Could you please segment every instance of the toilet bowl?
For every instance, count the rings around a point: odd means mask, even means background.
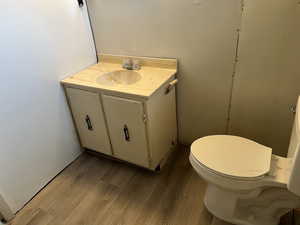
[[[300,101],[299,97],[296,115],[287,158],[282,157],[272,154],[272,149],[245,138],[227,135],[220,135],[208,136],[197,140],[191,145],[190,161],[193,167],[196,171],[207,183],[207,187],[204,199],[204,203],[208,210],[216,217],[233,224],[240,225],[276,225],[280,222],[280,217],[292,209],[300,207]]]

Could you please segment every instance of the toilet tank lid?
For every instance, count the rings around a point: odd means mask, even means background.
[[[245,138],[227,135],[216,135],[212,136],[208,136],[197,140],[191,145],[191,153],[200,163],[216,172],[229,176],[240,178],[252,178],[261,176],[269,172],[271,163],[272,149]]]

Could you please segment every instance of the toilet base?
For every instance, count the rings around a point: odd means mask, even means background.
[[[204,203],[208,210],[215,216],[230,223],[238,225],[278,225],[282,216],[294,208],[300,207],[300,198],[291,193],[287,189],[266,187],[247,191],[227,190],[219,187],[213,184],[208,184],[205,196]]]

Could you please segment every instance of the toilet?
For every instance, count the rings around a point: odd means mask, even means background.
[[[299,96],[297,107],[296,115],[289,147],[287,158],[272,154],[272,149],[245,138],[227,135],[217,135],[204,137],[197,140],[191,146],[190,160],[191,164],[196,171],[207,183],[207,187],[204,199],[204,203],[206,207],[215,217],[230,223],[238,225],[279,225],[280,217],[295,208],[300,208],[300,100]]]

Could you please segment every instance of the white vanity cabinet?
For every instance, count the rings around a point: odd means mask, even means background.
[[[77,130],[82,147],[94,150],[105,154],[112,155],[111,147],[109,137],[107,132],[103,110],[100,99],[100,94],[73,88],[65,88],[69,104]]]
[[[61,81],[65,91],[82,148],[99,152],[111,157],[138,165],[153,170],[159,169],[169,154],[177,143],[176,92],[175,86],[177,82],[176,75],[178,63],[176,59],[156,58],[129,56],[120,56],[105,54],[100,54],[98,63],[66,78]],[[138,70],[124,70],[122,67],[124,61],[134,62],[139,64]]]
[[[103,95],[102,97],[105,110],[110,137],[114,154],[114,156],[120,159],[145,167],[149,167],[149,161],[148,148],[146,128],[146,116],[144,111],[144,107],[142,102],[111,96]]]
[[[111,94],[82,90],[75,87],[65,87],[66,93],[80,139],[82,147],[109,155],[116,158],[153,170],[157,168],[163,160],[177,143],[177,124],[176,113],[175,88],[170,89],[168,93],[166,91],[169,86],[169,81],[147,99],[136,97],[126,97],[114,96]]]

